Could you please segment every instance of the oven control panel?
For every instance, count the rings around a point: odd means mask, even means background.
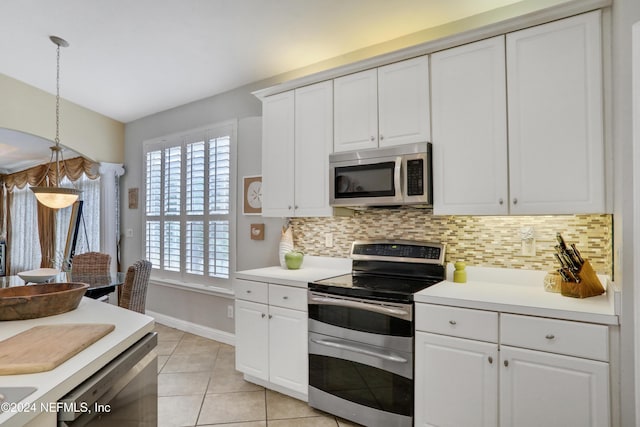
[[[417,241],[410,241],[402,240],[398,241],[380,240],[353,241],[351,252],[351,258],[355,260],[372,260],[395,261],[421,263],[444,264],[445,245],[440,243],[433,243]]]

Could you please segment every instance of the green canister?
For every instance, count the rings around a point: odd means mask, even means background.
[[[466,283],[467,279],[467,273],[465,269],[467,263],[459,261],[454,263],[455,270],[453,274],[453,281],[456,283]]]

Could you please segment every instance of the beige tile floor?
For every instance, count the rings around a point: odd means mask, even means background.
[[[156,324],[158,335],[158,427],[224,426],[229,427],[344,427],[356,425],[311,408],[306,403],[250,383],[245,381],[242,376],[234,367],[235,360],[234,347],[162,325]]]

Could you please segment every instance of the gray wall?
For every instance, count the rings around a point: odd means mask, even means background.
[[[238,118],[237,159],[237,188],[241,189],[241,182],[243,175],[261,175],[261,102],[251,94],[253,86],[247,86],[229,92],[156,114],[127,124],[125,130],[125,175],[121,178],[122,199],[121,232],[121,270],[144,256],[143,249],[144,231],[142,217],[144,207],[141,199],[138,209],[128,209],[127,194],[129,188],[141,188],[143,175],[142,144],[144,140]],[[227,317],[227,306],[233,303],[231,299],[179,289],[151,285],[148,294],[147,309],[159,313],[206,327],[232,333],[234,329],[233,320]],[[241,270],[262,267],[277,264],[277,247],[283,220],[242,215],[241,190],[237,196],[236,221],[236,269]],[[265,241],[249,240],[249,228],[251,223],[265,223]],[[124,237],[127,229],[133,230],[133,237]]]

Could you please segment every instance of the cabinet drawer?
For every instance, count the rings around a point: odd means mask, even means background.
[[[303,311],[307,312],[307,289],[281,285],[269,284],[269,304],[271,305]]]
[[[502,314],[500,323],[501,331],[501,344],[538,350],[604,361],[609,361],[608,326],[560,320],[508,314]]]
[[[268,302],[268,284],[263,282],[257,282],[240,279],[236,279],[234,285],[236,299],[238,299],[250,301],[267,304]]]
[[[498,342],[498,314],[494,312],[437,305],[425,304],[416,304],[416,329],[422,331],[489,342]]]

